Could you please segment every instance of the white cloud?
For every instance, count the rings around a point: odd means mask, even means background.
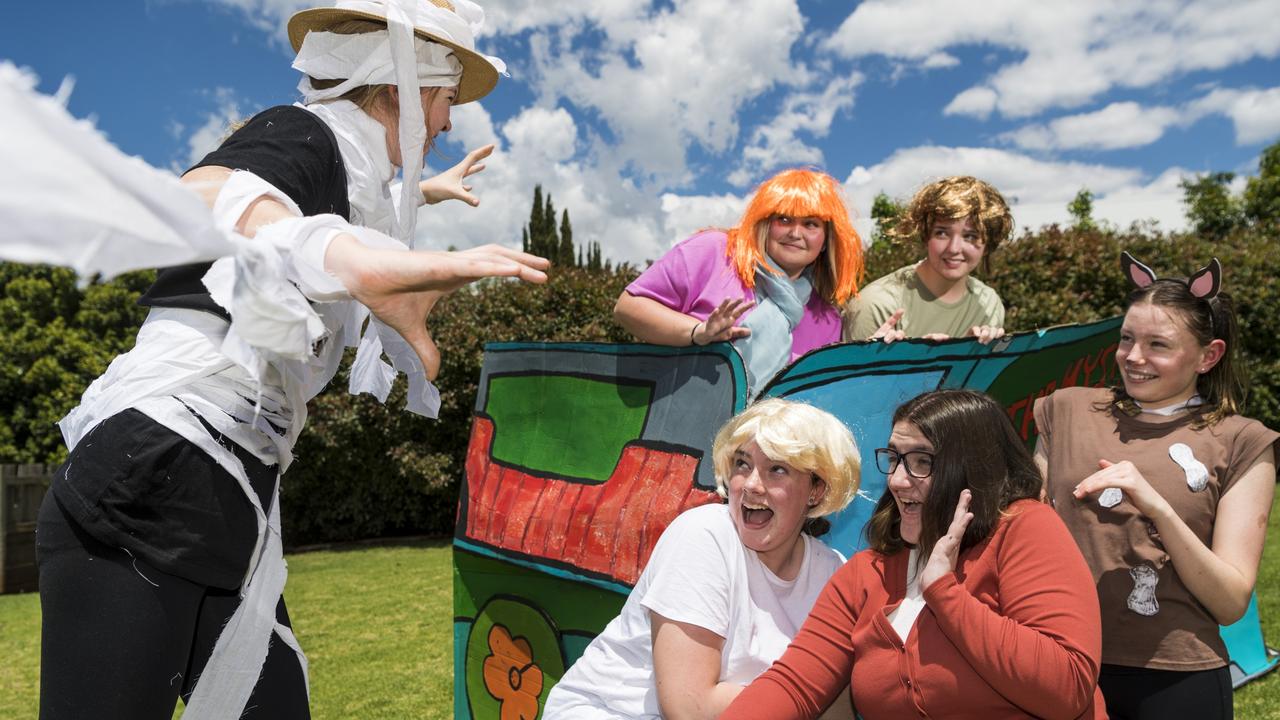
[[[771,120],[756,127],[742,153],[743,162],[729,177],[730,182],[740,187],[758,183],[766,172],[782,167],[806,164],[822,165],[825,158],[821,149],[802,140],[799,136],[802,132],[814,138],[822,138],[827,136],[835,116],[853,107],[855,99],[855,90],[864,78],[859,72],[837,76],[820,92],[794,92],[785,99]]]
[[[226,6],[240,11],[252,25],[272,35],[273,39],[287,47],[286,25],[289,18],[295,13],[300,10],[325,4],[306,0],[210,0],[215,4]]]
[[[921,186],[944,175],[968,174],[982,178],[1000,190],[1010,204],[1018,226],[1035,228],[1048,223],[1070,221],[1066,207],[1080,188],[1088,188],[1095,196],[1095,217],[1124,226],[1135,220],[1155,219],[1167,230],[1185,226],[1177,181],[1186,172],[1174,167],[1153,180],[1137,169],[1073,162],[1057,162],[1035,159],[1019,153],[989,148],[924,146],[900,150],[875,166],[855,168],[844,183],[855,207],[866,215],[876,194],[882,191],[905,202]]]
[[[1058,118],[1045,125],[1029,125],[1000,136],[1005,140],[1025,149],[1040,150],[1075,149],[1109,150],[1144,146],[1158,140],[1169,127],[1184,121],[1183,113],[1168,107],[1144,107],[1134,102],[1116,102],[1098,111]]]
[[[1231,118],[1234,124],[1237,145],[1245,145],[1269,141],[1280,134],[1280,87],[1265,90],[1243,89],[1216,89],[1192,104],[1193,111],[1221,113]]]
[[[1280,135],[1280,87],[1265,90],[1218,88],[1180,107],[1144,106],[1134,102],[1115,102],[1097,111],[1058,118],[1044,124],[1031,124],[1000,135],[1001,140],[1028,150],[1072,150],[1079,149],[1110,150],[1143,146],[1155,142],[1171,127],[1191,125],[1206,116],[1215,114],[1229,117],[1234,123],[1237,146],[1261,143]]]
[[[943,110],[945,115],[963,115],[986,119],[995,108],[999,98],[995,91],[986,87],[972,87],[958,94]]]
[[[1175,0],[1118,3],[1107,0],[1079,0],[1075,2],[1041,2],[1037,0],[990,0],[981,7],[944,0],[870,0],[859,5],[822,46],[844,58],[880,55],[931,65],[934,55],[959,46],[993,46],[1012,51],[1014,56],[986,80],[960,93],[947,107],[946,112],[985,118],[993,109],[1008,117],[1027,117],[1055,107],[1078,107],[1117,87],[1142,88],[1198,70],[1216,70],[1259,57],[1272,58],[1280,54],[1280,33],[1275,32],[1276,0]]]
[[[214,110],[205,114],[205,121],[187,137],[185,164],[175,162],[174,171],[179,172],[193,165],[218,146],[230,131],[231,124],[245,119],[245,114],[241,112],[239,103],[232,88],[219,87],[209,92],[216,105]],[[184,129],[182,125],[176,123],[172,126],[178,133]]]
[[[739,132],[739,113],[745,103],[781,83],[803,86],[809,79],[808,71],[792,59],[791,50],[804,27],[794,0],[759,0],[746,11],[737,0],[676,0],[671,7],[651,10],[630,2],[606,23],[563,26],[558,34],[549,31],[532,35],[533,82],[543,104],[555,105],[564,100],[599,119],[616,139],[610,149],[621,166],[637,174],[644,181],[670,187],[690,181],[686,154],[695,144],[712,153],[723,153],[736,142]],[[586,39],[588,31],[604,36]],[[726,27],[726,18],[732,18],[732,30]]]
[[[577,137],[577,129],[573,118],[562,108],[550,110],[534,106],[526,109],[503,125],[502,133],[515,147],[528,148],[530,154],[551,163],[567,160],[574,156]]]

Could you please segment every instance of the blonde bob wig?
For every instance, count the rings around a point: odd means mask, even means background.
[[[732,461],[735,451],[754,440],[762,452],[772,460],[785,463],[795,469],[811,474],[827,486],[821,501],[806,513],[808,518],[818,518],[841,510],[851,501],[858,487],[861,467],[859,451],[852,435],[845,425],[829,413],[807,404],[776,398],[767,398],[754,403],[725,424],[717,434],[713,443],[712,453],[718,494],[726,498],[728,494],[728,480],[732,473]]]

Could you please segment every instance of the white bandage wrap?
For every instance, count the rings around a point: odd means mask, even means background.
[[[339,97],[354,88],[369,85],[396,85],[396,78],[389,31],[385,30],[352,35],[323,32],[308,32],[293,63],[294,68],[304,73],[299,88],[306,104]],[[420,87],[454,87],[460,82],[463,67],[446,46],[415,36],[413,46],[415,72]],[[345,82],[331,88],[316,89],[309,78],[328,80],[340,79]]]
[[[1116,507],[1123,499],[1123,493],[1119,488],[1109,487],[1102,491],[1099,495],[1097,500],[1100,506],[1107,508]]]
[[[1159,604],[1156,595],[1156,589],[1158,582],[1158,571],[1150,565],[1144,564],[1130,569],[1130,575],[1135,584],[1127,600],[1127,607],[1132,611],[1138,614],[1149,617],[1159,613]]]
[[[1183,443],[1175,443],[1169,447],[1169,456],[1183,469],[1188,487],[1192,492],[1201,492],[1207,487],[1210,477],[1209,472],[1205,465],[1196,458],[1191,448]]]

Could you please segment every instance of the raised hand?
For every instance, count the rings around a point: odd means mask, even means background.
[[[901,319],[905,313],[905,309],[899,308],[878,328],[872,336],[868,338],[868,341],[883,341],[886,345],[905,338],[905,332],[897,328],[897,324]]]
[[[1004,336],[1005,332],[1003,328],[983,325],[978,326],[974,326],[970,329],[968,335],[976,338],[980,344],[986,345],[997,339]]]
[[[459,163],[437,175],[421,181],[420,186],[425,204],[433,204],[452,199],[460,200],[472,206],[478,206],[480,200],[471,193],[472,186],[464,183],[464,179],[483,170],[486,166],[480,161],[489,156],[496,149],[492,143],[471,151]]]
[[[748,310],[755,306],[755,302],[742,299],[724,299],[705,321],[698,323],[691,333],[692,343],[700,346],[719,341],[730,341],[750,335],[750,329],[734,325],[736,321]]]
[[[970,489],[964,489],[961,493],[950,525],[946,533],[935,542],[930,555],[920,575],[920,587],[923,592],[936,581],[955,570],[962,538],[974,514],[968,511],[972,496]]]
[[[1153,489],[1145,478],[1132,463],[1126,460],[1116,463],[1101,458],[1098,463],[1100,469],[1084,479],[1071,491],[1075,498],[1082,500],[1111,488],[1119,489],[1125,498],[1141,513],[1149,518],[1153,517],[1167,506],[1167,501]]]

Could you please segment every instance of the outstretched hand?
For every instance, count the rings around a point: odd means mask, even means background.
[[[900,340],[905,339],[905,331],[897,328],[897,324],[901,319],[905,313],[905,309],[899,308],[878,328],[872,336],[868,338],[868,341],[875,341],[879,340],[887,344]]]
[[[742,299],[724,299],[707,319],[695,326],[691,334],[692,343],[701,346],[714,342],[730,341],[751,335],[750,329],[735,325],[736,321],[747,311],[755,306],[755,302]]]
[[[326,267],[342,282],[354,299],[366,306],[374,316],[401,335],[414,349],[426,369],[428,378],[434,380],[440,366],[440,354],[427,327],[427,317],[442,297],[473,281],[488,277],[515,277],[528,282],[545,283],[550,262],[546,259],[497,245],[487,245],[463,251],[399,251],[365,247],[352,236],[343,234],[332,240],[325,258]]]
[[[974,515],[968,511],[972,497],[970,489],[964,489],[961,493],[950,525],[946,533],[935,542],[927,562],[920,575],[920,586],[922,592],[945,575],[954,571],[957,563],[960,546],[965,532]]]
[[[489,156],[495,149],[495,145],[489,144],[471,151],[459,163],[439,174],[419,182],[425,204],[434,204],[451,199],[460,200],[474,207],[479,205],[479,199],[471,193],[473,187],[463,181],[468,177],[483,170],[485,166],[481,161]]]

